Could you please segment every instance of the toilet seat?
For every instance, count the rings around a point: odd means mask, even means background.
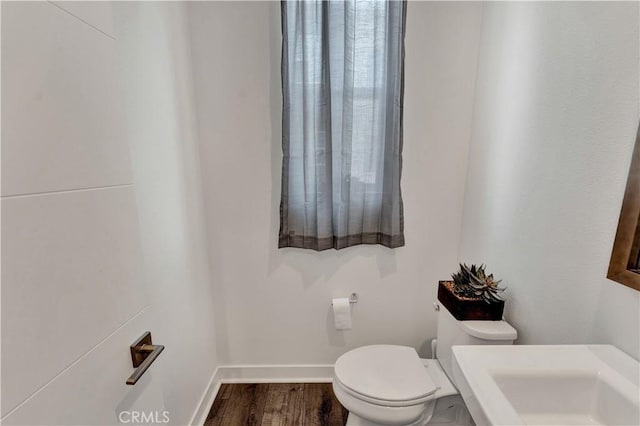
[[[407,406],[423,404],[428,401],[435,398],[433,393],[416,399],[395,401],[376,398],[371,397],[357,392],[343,384],[340,380],[334,377],[334,385],[338,386],[348,394],[362,401],[375,405],[386,407],[407,407]]]
[[[395,345],[374,345],[357,348],[344,354],[335,363],[335,381],[344,391],[361,400],[377,405],[391,407],[401,407],[421,404],[434,398],[437,387],[428,373],[414,348]]]

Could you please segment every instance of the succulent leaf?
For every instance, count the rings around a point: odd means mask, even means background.
[[[481,299],[488,303],[497,302],[503,300],[500,294],[506,289],[499,287],[501,280],[495,280],[493,274],[486,274],[484,263],[479,266],[473,264],[470,267],[462,263],[458,272],[451,275],[454,282],[453,290],[458,296]]]

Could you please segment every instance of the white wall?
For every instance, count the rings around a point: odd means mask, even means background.
[[[163,385],[164,399],[172,424],[182,425],[189,423],[216,367],[212,285],[209,269],[198,153],[196,119],[189,45],[188,24],[185,5],[177,2],[126,2],[114,4],[115,31],[120,61],[133,172],[140,222],[142,249],[151,302],[155,315],[153,339],[166,347],[162,355],[164,365],[156,371]]]
[[[296,249],[277,250],[281,167],[280,6],[278,2],[206,2],[189,4],[195,84],[212,277],[216,293],[215,301],[218,359],[221,364],[280,364],[331,363],[344,351],[360,345],[381,342],[413,345],[427,355],[426,341],[435,335],[435,314],[432,307],[438,279],[446,278],[456,267],[460,234],[464,183],[481,9],[480,3],[410,3],[408,15],[407,32],[404,161],[402,181],[406,220],[406,247],[394,250],[371,245],[320,253]],[[353,331],[338,332],[333,329],[330,300],[356,291],[361,299],[353,308]]]
[[[467,262],[485,262],[509,287],[506,316],[520,332],[519,344],[610,342],[639,359],[640,293],[605,278],[610,256],[638,122],[639,36],[637,3],[588,2],[542,3],[491,3],[485,5],[481,39],[460,259]]]

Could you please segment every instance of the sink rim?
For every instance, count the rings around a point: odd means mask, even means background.
[[[509,370],[534,372],[541,371],[560,374],[569,371],[590,371],[629,398],[636,407],[640,404],[634,396],[639,393],[640,369],[638,361],[611,345],[492,345],[488,346],[453,346],[454,373],[459,389],[471,412],[483,422],[496,425],[524,425],[525,423],[497,383],[494,376],[497,372]]]

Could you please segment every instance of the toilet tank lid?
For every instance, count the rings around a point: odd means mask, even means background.
[[[517,332],[510,324],[503,320],[498,321],[478,320],[467,320],[465,321],[458,321],[461,328],[468,334],[477,338],[488,340],[515,340],[517,337]]]

